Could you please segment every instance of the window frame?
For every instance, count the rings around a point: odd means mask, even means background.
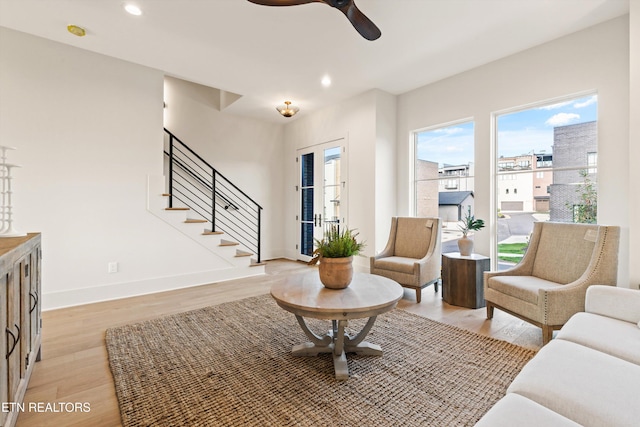
[[[472,162],[475,163],[476,143],[476,137],[475,133],[477,128],[475,117],[467,117],[456,120],[431,125],[413,130],[410,137],[411,145],[411,164],[411,171],[410,175],[411,181],[410,189],[409,208],[410,215],[417,216],[418,210],[418,187],[417,170],[418,152],[418,139],[420,133],[429,132],[440,129],[444,129],[461,125],[472,124],[472,131],[473,139],[472,143],[473,149]],[[452,177],[470,179],[475,180],[475,174],[472,174],[468,169],[465,175],[455,174],[444,175],[438,177],[438,193],[441,186],[445,186],[446,180]],[[459,183],[456,186],[459,192]]]

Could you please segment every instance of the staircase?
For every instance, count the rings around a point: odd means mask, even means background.
[[[149,177],[147,209],[152,213],[211,252],[216,258],[217,264],[222,271],[221,280],[264,274],[264,264],[261,260],[260,243],[260,233],[261,207],[241,190],[218,172],[190,148],[165,128],[165,169],[167,176]]]

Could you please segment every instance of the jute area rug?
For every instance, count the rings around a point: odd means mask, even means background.
[[[366,341],[381,345],[384,353],[382,357],[347,355],[350,377],[347,381],[336,381],[331,356],[326,354],[315,357],[295,357],[290,354],[292,346],[308,341],[293,315],[279,308],[269,294],[108,330],[106,340],[123,426],[364,426],[471,426],[503,395],[511,381],[535,352],[515,345],[446,325],[397,309],[378,317]],[[325,332],[331,328],[329,321],[309,321],[316,331]],[[365,323],[352,321],[354,334]]]

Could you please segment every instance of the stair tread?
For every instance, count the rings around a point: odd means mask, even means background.
[[[219,247],[220,246],[235,246],[239,245],[239,243],[231,241],[225,240],[221,240]]]
[[[242,251],[241,250],[237,250],[235,256],[236,257],[241,257],[252,256],[253,254],[254,253]]]
[[[250,265],[250,267],[261,266],[267,265],[266,264],[266,262],[260,262],[252,261]]]
[[[220,235],[224,234],[224,232],[218,231],[214,231],[206,230],[201,234],[206,235]]]
[[[190,210],[190,208],[186,207],[168,207],[164,209],[170,211],[183,211]]]
[[[209,221],[202,219],[201,219],[188,219],[183,222],[188,223],[205,223]]]

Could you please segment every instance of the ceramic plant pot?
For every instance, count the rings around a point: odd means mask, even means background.
[[[470,256],[473,252],[473,248],[474,244],[473,240],[465,236],[458,240],[458,244],[459,250],[461,256]]]
[[[353,275],[353,267],[352,265],[353,257],[337,258],[321,258],[318,266],[319,270],[320,279],[324,286],[330,289],[344,289],[350,285]]]

